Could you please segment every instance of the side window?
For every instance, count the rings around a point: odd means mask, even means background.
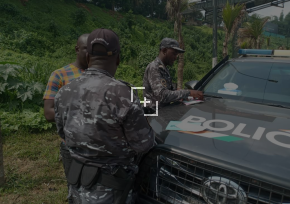
[[[205,87],[204,90],[204,92],[213,93],[217,93],[220,89],[224,88],[224,84],[231,80],[231,78],[234,74],[235,72],[234,68],[233,70],[228,62],[210,81]]]
[[[290,64],[277,63],[275,65],[274,63],[269,76],[269,80],[267,83],[264,97],[265,103],[274,102],[279,102],[286,103],[290,104]]]

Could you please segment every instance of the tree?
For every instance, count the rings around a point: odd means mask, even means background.
[[[236,32],[239,26],[239,25],[243,18],[245,13],[244,6],[245,8],[244,4],[236,4],[235,6],[231,6],[228,1],[227,3],[223,10],[222,15],[224,24],[225,34],[225,39],[223,45],[223,57],[226,57],[228,54],[228,43],[231,36],[235,35]]]
[[[262,37],[263,29],[264,26],[269,19],[269,17],[267,17],[261,18],[259,15],[255,14],[251,16],[251,20],[249,22],[245,22],[243,26],[243,28],[240,28],[239,33],[239,43],[247,41],[249,46],[249,48],[253,48],[260,49],[263,41]]]
[[[272,22],[277,23],[279,20],[280,19],[276,16],[273,16],[273,18]]]
[[[1,188],[4,184],[4,169],[3,154],[3,147],[2,143],[1,128],[1,123],[0,125],[0,186]]]
[[[134,19],[133,11],[131,9],[129,12],[125,14],[125,20],[130,30],[132,31],[132,30],[136,23]]]
[[[269,36],[266,40],[267,44],[267,49],[269,49],[270,43],[270,38]]]
[[[124,0],[120,1],[116,0],[91,0],[90,2],[97,6],[115,11],[121,11],[124,13],[126,13],[132,10],[134,14],[139,14],[148,17],[155,17],[163,19],[166,19],[167,16],[165,11],[165,7],[167,0]],[[83,2],[88,2],[85,0],[76,0],[74,1]]]
[[[183,12],[182,13],[182,14],[184,18],[184,19],[187,23],[194,24],[198,22],[199,22],[201,23],[204,19],[204,17],[201,11],[196,9],[193,7],[192,9],[188,9]]]
[[[182,20],[183,18],[181,12],[188,8],[188,0],[168,0],[166,6],[166,11],[170,20],[174,21],[174,31],[177,35],[178,37],[178,41],[181,49],[184,49],[184,43],[182,33]],[[178,75],[177,83],[177,87],[178,89],[182,89],[183,87],[183,78],[184,58],[184,54],[182,53],[179,54],[178,68],[178,72],[177,77]]]
[[[283,22],[284,18],[284,16],[283,9],[280,14],[279,21],[282,22]]]

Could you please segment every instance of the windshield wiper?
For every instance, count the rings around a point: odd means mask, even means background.
[[[264,104],[266,105],[276,107],[286,108],[290,109],[290,107],[288,106],[286,106],[278,104]]]
[[[223,97],[215,95],[208,94],[204,94],[204,98],[205,97],[218,98],[223,99]]]
[[[249,102],[251,103],[263,105],[275,107],[285,108],[290,109],[290,107],[288,106],[286,106],[279,104],[263,103],[257,102]]]

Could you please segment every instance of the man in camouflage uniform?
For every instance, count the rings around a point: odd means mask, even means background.
[[[114,178],[118,175],[125,174],[129,176],[136,174],[138,170],[136,158],[141,154],[150,150],[154,144],[154,134],[145,117],[137,95],[133,93],[133,97],[131,100],[131,88],[128,83],[116,80],[114,76],[120,60],[119,56],[120,50],[119,38],[113,31],[106,29],[96,29],[88,36],[87,53],[88,69],[78,78],[62,88],[55,97],[55,119],[59,135],[64,139],[73,159],[84,165],[82,172],[86,166],[98,168],[102,178],[107,177]],[[122,190],[126,188],[126,184],[118,189],[103,184],[100,178],[97,179],[90,188],[86,188],[81,179],[80,185],[70,185],[70,192],[76,204],[118,204],[127,203],[131,203],[131,196],[126,196],[124,202],[121,203],[120,198],[122,194]],[[71,166],[71,169],[76,169]]]
[[[180,48],[179,44],[176,40],[169,38],[165,38],[160,42],[160,47],[159,56],[152,62],[146,68],[143,80],[143,86],[145,89],[143,92],[143,96],[150,101],[148,107],[155,109],[156,108],[156,104],[158,101],[158,108],[169,104],[172,102],[184,99],[187,100],[188,96],[192,96],[196,99],[203,99],[203,94],[201,91],[191,90],[175,90],[173,86],[171,77],[167,66],[172,66],[177,57],[179,53],[184,53],[185,51]]]

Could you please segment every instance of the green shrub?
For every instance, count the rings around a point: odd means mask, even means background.
[[[71,14],[71,18],[74,25],[76,26],[80,26],[86,22],[87,18],[87,16],[83,9],[77,9],[79,10],[75,11]]]
[[[1,112],[1,109],[0,112],[1,130],[3,134],[3,135],[7,135],[17,131],[19,130],[28,131],[40,132],[46,130],[47,130],[53,127],[53,123],[48,123],[45,118],[43,112],[44,112],[42,107],[41,109],[40,107],[39,112],[33,112],[29,110],[25,110],[21,112],[12,113],[8,112]]]
[[[139,71],[139,75],[143,77],[144,75],[145,70],[149,63],[153,61],[158,55],[158,48],[155,47],[143,46],[142,47],[140,46],[138,51],[137,64]]]
[[[22,104],[21,105],[21,107],[16,107],[23,110],[23,102],[30,100],[33,104],[33,98],[41,96],[43,94],[45,86],[39,82],[35,81],[25,82],[26,81],[21,78],[20,72],[23,71],[23,68],[15,64],[10,64],[3,62],[0,65],[0,95],[1,97],[0,102],[8,105],[12,102],[18,101],[18,105]],[[38,100],[37,99],[35,103],[39,105]],[[22,76],[25,77],[25,74]]]
[[[50,20],[48,24],[46,30],[47,28],[47,31],[51,33],[53,36],[54,37],[60,36],[59,35],[59,29],[57,25],[54,20]]]
[[[135,19],[134,21],[135,15],[134,17],[133,12],[131,9],[129,12],[125,14],[125,20],[127,25],[130,30],[134,29],[133,28],[136,24]]]
[[[138,73],[138,68],[133,66],[124,65],[120,65],[117,70],[116,75],[115,73],[115,78],[118,79],[125,81],[131,84],[136,87],[142,87],[143,81],[143,76],[140,76]],[[140,100],[143,101],[143,92],[140,90],[138,90],[138,95]]]
[[[8,14],[12,16],[14,16],[18,14],[19,14],[19,10],[12,4],[8,3],[1,3],[0,6],[0,12],[3,14],[4,13]]]
[[[14,30],[14,35],[6,35],[8,36],[2,35],[1,38],[1,43],[7,48],[11,50],[15,50],[20,52],[30,54],[30,55],[41,56],[45,55],[45,53],[50,51],[53,50],[53,43],[45,38],[33,32],[29,32],[23,29],[15,31]]]

